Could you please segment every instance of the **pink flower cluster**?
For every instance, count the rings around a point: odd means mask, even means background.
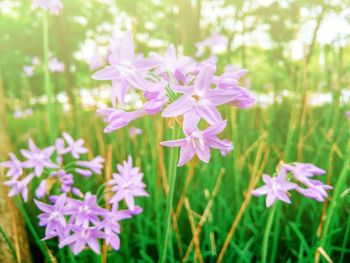
[[[36,190],[36,194],[37,198],[44,198],[50,191],[52,186],[56,181],[60,186],[60,191],[64,193],[79,193],[78,189],[73,187],[74,181],[74,174],[79,174],[87,177],[92,175],[93,173],[98,174],[102,173],[104,159],[98,156],[91,160],[87,161],[80,159],[80,155],[88,153],[88,149],[83,146],[84,142],[82,138],[76,141],[68,134],[64,132],[62,138],[58,138],[54,146],[50,146],[43,149],[38,148],[31,138],[29,141],[29,149],[22,149],[21,153],[25,160],[21,161],[12,153],[9,154],[11,160],[0,163],[1,166],[8,169],[6,176],[10,178],[4,184],[11,188],[9,196],[21,194],[24,201],[28,201],[28,187],[31,181],[36,178],[40,178],[41,182]]]
[[[125,34],[123,38],[112,41],[110,49],[109,63],[110,65],[96,72],[92,77],[97,80],[112,80],[112,108],[101,109],[97,112],[103,116],[107,125],[104,131],[108,133],[126,126],[134,120],[149,114],[152,115],[160,113],[163,118],[176,118],[181,117],[183,130],[185,138],[173,141],[161,142],[162,145],[170,147],[181,147],[179,165],[182,166],[196,155],[201,161],[208,162],[210,158],[210,148],[219,149],[222,153],[226,154],[233,149],[232,143],[226,140],[221,140],[216,136],[225,129],[226,123],[217,107],[224,104],[241,108],[247,108],[254,104],[255,100],[247,90],[239,86],[239,79],[246,74],[248,70],[240,70],[233,72],[228,72],[221,75],[216,75],[216,62],[212,58],[198,63],[193,58],[177,56],[174,45],[170,46],[164,55],[152,52],[148,59],[140,55],[136,56],[134,52],[134,45],[131,32]],[[142,93],[144,100],[143,107],[132,111],[126,111],[124,107],[126,95],[131,91]],[[205,121],[210,127],[201,131],[198,127],[201,120]]]
[[[103,240],[115,250],[119,250],[120,246],[120,242],[119,235],[121,231],[120,224],[121,220],[128,219],[142,212],[142,208],[136,205],[134,198],[138,196],[149,196],[144,189],[145,185],[142,181],[143,176],[139,171],[139,167],[133,167],[131,156],[128,161],[124,161],[124,165],[118,165],[119,174],[113,174],[113,179],[106,183],[111,186],[112,197],[107,199],[108,203],[112,204],[110,209],[104,207],[99,205],[101,198],[88,192],[80,198],[73,198],[67,197],[66,193],[56,196],[50,196],[52,205],[35,200],[35,203],[42,212],[39,216],[39,225],[45,228],[45,240],[57,237],[59,240],[59,247],[70,246],[74,254],[79,254],[87,245],[96,253],[100,254],[100,247],[99,240]],[[123,200],[126,202],[127,209],[121,210],[117,210]]]
[[[282,165],[280,172],[275,178],[268,175],[263,175],[263,180],[265,185],[257,189],[253,190],[252,194],[256,196],[267,195],[266,202],[266,206],[270,207],[277,199],[287,203],[291,203],[288,191],[295,190],[306,197],[322,202],[326,199],[328,195],[327,190],[333,189],[331,185],[327,185],[320,181],[312,178],[315,176],[320,176],[325,174],[325,171],[318,167],[312,164],[296,163]]]

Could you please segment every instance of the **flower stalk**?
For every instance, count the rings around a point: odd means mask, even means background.
[[[166,218],[166,222],[165,237],[163,245],[163,249],[162,253],[161,260],[160,262],[164,262],[166,261],[167,251],[168,246],[172,247],[171,246],[171,215],[174,196],[175,185],[176,181],[177,169],[178,149],[176,148],[172,148],[170,154],[169,165],[168,169],[169,181],[169,187],[167,203]],[[179,135],[179,128],[175,125],[172,131],[172,140],[175,140]]]
[[[267,259],[268,248],[269,238],[271,234],[271,230],[274,219],[275,213],[278,205],[279,204],[275,203],[270,210],[269,213],[267,222],[263,239],[262,250],[262,255],[261,262],[264,263],[268,262]]]
[[[55,120],[52,97],[53,99],[53,93],[51,83],[49,68],[49,42],[48,21],[47,12],[43,11],[43,34],[44,56],[44,84],[45,90],[47,97],[47,104],[48,122],[50,139],[50,143],[54,143],[55,136],[56,130]]]

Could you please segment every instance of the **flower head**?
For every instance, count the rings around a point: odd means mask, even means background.
[[[82,167],[90,169],[93,172],[97,174],[101,174],[102,172],[103,167],[102,163],[106,160],[100,156],[98,156],[93,159],[89,161],[77,161],[77,165]]]
[[[23,166],[22,162],[18,160],[15,154],[11,153],[9,153],[10,159],[10,161],[5,161],[1,163],[0,162],[0,166],[7,168],[8,168],[8,170],[6,174],[6,176],[14,178],[17,178],[23,174]]]
[[[127,32],[122,38],[112,42],[111,49],[111,53],[109,60],[110,65],[100,70],[93,74],[92,78],[98,80],[112,80],[112,102],[115,107],[117,98],[121,105],[123,105],[125,96],[131,86],[138,89],[142,90],[146,89],[148,85],[143,76],[143,74],[157,65],[157,62],[139,57],[135,56],[134,49],[134,45],[131,33]]]
[[[75,225],[70,225],[70,230],[74,233],[61,241],[60,242],[59,247],[61,248],[69,244],[72,250],[75,255],[79,254],[84,248],[87,244],[95,253],[100,254],[100,246],[98,240],[98,239],[106,237],[105,236],[105,234],[96,227],[79,226]]]
[[[224,89],[212,89],[211,86],[214,81],[215,66],[207,62],[200,70],[194,82],[194,86],[173,86],[174,91],[184,94],[168,106],[162,113],[162,117],[175,117],[180,115],[184,115],[184,126],[191,125],[196,125],[199,121],[202,118],[212,125],[223,120],[220,113],[216,107],[233,101],[237,101],[241,94],[238,90]]]
[[[213,148],[228,151],[232,151],[233,147],[231,143],[226,141],[223,141],[217,138],[217,135],[223,131],[226,126],[226,122],[222,121],[210,127],[203,131],[196,129],[185,131],[186,138],[175,140],[161,142],[161,145],[169,147],[181,147],[180,154],[180,158],[177,166],[182,166],[190,160],[195,155],[204,162],[208,163],[210,158],[210,148]]]
[[[63,132],[63,137],[65,141],[61,138],[56,139],[56,144],[55,142],[56,148],[58,153],[62,155],[63,154],[70,153],[74,157],[72,158],[78,159],[80,158],[80,154],[84,154],[88,152],[88,149],[83,146],[84,142],[84,140],[83,139],[79,139],[76,141],[72,140],[74,139],[68,134],[69,133]],[[67,143],[67,147],[65,147],[65,142]]]
[[[46,226],[45,235],[45,239],[49,239],[57,236],[63,239],[67,235],[65,214],[66,212],[66,204],[67,198],[65,194],[61,194],[58,198],[54,204],[55,205],[49,205],[40,201],[34,200],[38,208],[43,212],[38,216],[39,220],[39,226]]]
[[[35,175],[39,177],[42,173],[45,167],[50,168],[57,168],[58,166],[51,161],[50,158],[53,153],[55,149],[53,146],[48,147],[43,149],[44,150],[39,149],[35,144],[32,139],[29,139],[29,150],[26,150],[22,149],[21,152],[23,156],[27,158],[27,159],[28,160],[23,163],[23,167],[28,168],[34,168],[34,171]]]
[[[108,185],[112,186],[112,192],[114,193],[113,197],[109,201],[109,203],[114,204],[118,204],[121,200],[125,200],[126,203],[129,209],[132,211],[135,209],[135,202],[134,198],[140,196],[148,196],[148,194],[145,190],[145,185],[142,181],[143,175],[139,170],[139,167],[132,167],[132,159],[130,155],[127,161],[123,161],[123,165],[117,164],[118,172],[113,174],[113,179],[108,182]]]
[[[71,215],[70,222],[76,225],[81,226],[89,226],[90,222],[95,224],[101,221],[99,217],[105,214],[106,210],[102,208],[97,205],[97,197],[91,193],[87,193],[82,201],[74,199],[68,199],[67,204],[68,202],[67,209],[67,214]]]
[[[121,110],[117,110],[112,108],[108,108],[106,109],[98,110],[98,113],[104,116],[104,121],[108,124],[104,130],[105,133],[109,133],[113,131],[121,128],[127,126],[130,122],[143,116],[147,114],[147,112],[146,111],[142,109],[130,112],[128,112]]]
[[[26,202],[28,199],[28,185],[32,180],[34,178],[34,174],[30,174],[20,181],[16,178],[12,178],[11,180],[7,181],[4,182],[4,186],[5,185],[12,188],[11,189],[8,195],[11,197],[17,195],[17,194],[21,194],[24,201]]]
[[[252,194],[256,196],[265,195],[267,195],[266,200],[266,206],[269,207],[278,199],[284,201],[282,202],[291,203],[290,199],[288,195],[288,191],[296,188],[298,186],[295,184],[290,182],[285,179],[285,175],[281,174],[276,177],[272,177],[268,175],[264,174],[266,175],[263,175],[263,180],[265,184],[265,185],[257,189],[253,190]]]

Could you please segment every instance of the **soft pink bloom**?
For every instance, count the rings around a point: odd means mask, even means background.
[[[208,163],[210,158],[210,148],[218,149],[228,151],[232,151],[233,147],[231,143],[226,141],[226,142],[217,138],[217,135],[223,131],[226,126],[226,122],[222,121],[222,122],[217,123],[203,131],[197,129],[190,131],[185,131],[186,138],[161,142],[161,145],[169,147],[181,147],[179,161],[177,166],[182,166],[190,160],[195,155],[204,162]]]
[[[64,132],[63,133],[63,137],[66,141],[61,138],[56,139],[55,145],[58,153],[59,155],[70,153],[74,157],[72,158],[78,159],[80,158],[80,154],[84,154],[88,152],[88,149],[83,146],[84,144],[84,140],[79,138],[76,142],[68,133]],[[65,147],[65,141],[68,144]]]
[[[28,199],[28,189],[27,187],[34,177],[34,174],[30,174],[20,181],[15,178],[10,179],[12,180],[6,181],[4,182],[4,186],[5,185],[12,188],[11,189],[8,195],[10,197],[14,196],[18,194],[21,194],[24,201],[26,202]]]
[[[156,83],[157,84],[150,85],[150,89],[144,92],[144,97],[148,100],[144,105],[144,110],[149,114],[156,114],[163,110],[164,105],[168,102],[168,98],[166,94],[166,88],[168,84],[168,82],[164,80],[161,81]]]
[[[174,74],[176,70],[176,69],[180,68],[184,70],[186,72],[190,71],[193,67],[193,60],[189,57],[179,57],[176,55],[176,51],[175,47],[172,43],[168,48],[164,55],[161,55],[157,53],[153,52],[150,53],[150,58],[157,62],[158,62],[158,67],[157,65],[156,73],[164,76],[165,77],[167,73]]]
[[[106,160],[100,156],[98,156],[93,159],[89,161],[78,161],[76,162],[78,166],[79,166],[90,169],[93,172],[100,175],[102,173],[103,165],[102,163]]]
[[[211,87],[215,71],[215,66],[211,64],[207,63],[201,70],[195,80],[193,86],[173,86],[173,90],[184,94],[168,106],[162,113],[162,117],[175,117],[180,115],[184,115],[184,128],[188,127],[195,126],[201,118],[205,119],[208,123],[212,125],[223,120],[220,113],[216,107],[233,101],[237,99],[237,91],[228,89],[212,89]]]
[[[103,62],[101,58],[96,49],[93,52],[89,62],[89,69],[91,70],[95,70],[103,66]]]
[[[113,174],[113,179],[108,182],[108,185],[112,186],[112,191],[114,195],[109,201],[109,203],[114,204],[115,207],[121,200],[125,200],[126,203],[129,209],[132,211],[135,209],[135,202],[134,198],[140,196],[148,196],[148,194],[145,190],[146,185],[142,181],[143,175],[140,171],[139,167],[133,167],[132,160],[131,156],[129,156],[127,161],[123,161],[123,165],[117,164],[118,172]]]
[[[16,179],[23,174],[23,166],[22,162],[18,160],[15,154],[11,153],[9,153],[10,159],[9,161],[5,161],[1,163],[0,162],[0,166],[4,167],[8,169],[9,169],[6,174],[6,176],[11,177]]]
[[[45,167],[50,168],[57,168],[58,166],[51,161],[50,158],[54,151],[55,151],[55,147],[51,146],[43,149],[43,150],[39,149],[32,140],[33,139],[29,139],[29,150],[26,150],[22,149],[21,152],[23,156],[27,158],[27,160],[23,163],[23,167],[26,168],[34,168],[34,171],[35,175],[39,177],[42,173]]]
[[[100,114],[105,117],[104,120],[108,125],[105,128],[103,132],[108,133],[126,126],[132,121],[141,117],[147,114],[147,112],[146,111],[142,109],[130,112],[122,111],[124,110],[119,110],[112,108],[108,108],[104,109],[101,109],[97,111]]]
[[[143,76],[144,73],[156,66],[157,62],[135,56],[134,51],[134,45],[131,33],[129,32],[124,35],[124,37],[112,43],[112,51],[109,60],[110,65],[100,70],[93,74],[92,78],[98,80],[112,80],[112,102],[115,107],[116,99],[123,105],[125,96],[131,86],[138,89],[143,90],[147,89],[148,85]]]
[[[47,190],[47,180],[42,180],[37,188],[35,192],[36,197],[39,198],[44,198],[46,196]]]
[[[265,195],[267,195],[266,202],[266,206],[269,207],[278,199],[284,201],[282,202],[291,203],[290,199],[288,195],[288,191],[296,188],[298,186],[297,185],[286,180],[285,175],[281,174],[276,177],[272,177],[268,175],[264,174],[263,176],[263,180],[265,184],[265,185],[252,191],[252,194],[256,196]]]
[[[290,172],[298,182],[302,184],[295,189],[300,193],[306,197],[314,199],[320,202],[322,202],[327,198],[328,194],[326,190],[334,189],[331,185],[327,185],[322,182],[311,178],[315,176],[320,176],[325,175],[326,171],[310,163],[299,163],[297,162],[292,164],[284,164],[282,169],[286,173]]]
[[[100,246],[98,240],[98,239],[106,237],[105,236],[105,234],[101,231],[100,231],[98,227],[89,227],[72,225],[70,228],[73,230],[73,234],[64,239],[65,240],[60,241],[59,246],[61,248],[67,245],[70,245],[72,252],[76,255],[80,253],[85,247],[87,244],[95,253],[100,254]]]
[[[213,34],[204,40],[200,42],[196,43],[197,50],[196,55],[198,57],[202,56],[206,48],[208,48],[211,50],[212,54],[216,47],[221,47],[226,48],[227,46],[228,41],[227,37],[222,35],[217,32],[214,32]]]
[[[39,226],[46,226],[44,240],[50,239],[57,236],[61,239],[66,237],[68,233],[67,224],[66,220],[64,216],[66,211],[66,198],[67,200],[66,194],[62,194],[62,195],[58,197],[54,205],[51,205],[35,200],[34,201],[37,207],[43,212],[38,216],[39,220]]]

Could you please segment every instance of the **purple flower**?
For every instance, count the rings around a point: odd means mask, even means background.
[[[143,134],[143,130],[139,128],[133,127],[132,126],[129,130],[129,136],[130,138],[134,138],[138,135],[139,135]]]
[[[204,162],[208,163],[210,158],[210,148],[213,148],[227,151],[231,151],[233,148],[232,143],[223,141],[217,138],[217,134],[222,132],[226,126],[226,122],[222,121],[210,127],[203,131],[197,129],[190,131],[185,131],[186,138],[175,140],[161,142],[161,145],[169,147],[181,147],[179,161],[177,166],[182,166],[190,160],[195,155]]]
[[[346,116],[350,119],[350,112],[346,112]]]
[[[327,185],[322,182],[318,180],[312,179],[313,176],[318,176],[326,174],[324,170],[312,164],[308,163],[307,164],[301,163],[294,163],[292,164],[285,164],[282,168],[286,171],[284,173],[291,172],[293,176],[299,183],[303,184],[303,187],[299,185],[296,189],[297,191],[306,197],[314,199],[322,203],[328,195],[326,191],[327,190],[333,189],[333,186]]]
[[[31,139],[29,139],[29,149],[31,150],[26,150],[22,149],[21,152],[23,156],[27,158],[27,162],[26,160],[23,164],[24,169],[25,168],[34,168],[35,174],[35,175],[39,177],[42,173],[45,167],[50,168],[57,168],[58,166],[51,161],[50,158],[53,153],[55,149],[55,147],[51,146],[43,149],[43,150],[39,149]]]
[[[163,56],[157,53],[153,52],[150,53],[151,59],[152,59],[158,63],[156,71],[156,73],[163,76],[164,77],[166,77],[166,73],[174,74],[177,69],[179,68],[184,69],[185,72],[189,72],[193,67],[193,60],[189,57],[184,57],[178,58],[176,54],[176,50],[174,45],[170,45],[167,50]]]
[[[34,67],[30,66],[23,66],[23,70],[24,74],[28,77],[32,77],[34,74]]]
[[[10,161],[5,161],[1,163],[0,162],[0,166],[4,167],[9,169],[6,174],[6,176],[14,178],[17,178],[23,174],[23,167],[22,162],[18,160],[15,154],[11,153],[9,153],[10,159]]]
[[[106,160],[100,156],[98,156],[93,159],[89,161],[77,161],[77,165],[82,167],[90,169],[93,172],[100,175],[102,172],[103,167],[102,163]]]
[[[69,244],[74,254],[76,255],[82,251],[87,244],[95,253],[100,254],[100,246],[98,240],[98,239],[106,237],[104,236],[106,235],[102,232],[96,227],[91,227],[71,225],[70,228],[73,232],[73,234],[64,239],[65,240],[60,241],[59,247],[61,248]]]
[[[302,183],[305,183],[309,181],[309,178],[314,176],[315,175],[324,175],[326,172],[322,169],[310,163],[305,164],[303,163],[294,163],[292,164],[284,164],[282,168],[283,170],[284,168],[287,172],[291,172],[294,175],[295,179]]]
[[[222,35],[217,32],[214,32],[213,34],[204,40],[200,42],[196,43],[197,50],[196,55],[198,57],[202,56],[206,48],[208,48],[210,49],[212,53],[217,50],[219,49],[223,49],[227,47],[228,40],[227,37]]]
[[[110,212],[108,212],[105,216],[103,220],[99,225],[100,230],[102,228],[105,235],[106,244],[111,246],[113,249],[118,250],[120,249],[120,238],[119,240],[120,226],[119,221],[125,219],[131,218],[132,216],[131,212],[127,210],[114,210]]]
[[[89,69],[91,70],[95,70],[103,66],[103,63],[101,58],[96,49],[92,52],[92,55],[89,62]]]
[[[50,239],[57,236],[60,238],[65,238],[68,233],[66,226],[66,221],[65,217],[66,209],[66,200],[67,202],[66,194],[61,194],[58,198],[54,204],[55,205],[49,205],[36,200],[34,200],[37,206],[43,213],[38,216],[39,220],[39,226],[46,226],[45,232],[45,236],[44,240]]]
[[[309,179],[307,183],[305,184],[307,187],[308,188],[303,188],[299,186],[296,189],[298,192],[305,196],[305,197],[314,199],[320,202],[323,202],[328,196],[328,194],[326,190],[330,190],[334,188],[332,186],[323,184],[321,181],[317,180]]]
[[[32,4],[32,8],[41,8],[44,10],[49,11],[54,15],[58,15],[60,11],[63,7],[61,0],[33,0]]]
[[[98,80],[112,80],[112,102],[115,107],[116,98],[123,105],[125,96],[131,85],[135,88],[143,90],[147,88],[147,83],[143,77],[143,74],[156,66],[157,62],[135,56],[134,51],[134,45],[131,33],[127,32],[123,38],[112,43],[112,52],[109,58],[110,65],[100,70],[93,74],[92,78]]]
[[[135,202],[134,197],[141,196],[148,196],[148,194],[145,190],[146,185],[142,182],[143,174],[139,172],[139,167],[132,167],[132,159],[129,155],[128,161],[124,161],[122,165],[117,165],[119,173],[113,173],[113,179],[108,182],[108,185],[112,186],[112,191],[114,195],[108,202],[112,204],[117,204],[124,199],[129,209],[132,211],[135,209]]]
[[[36,197],[39,198],[43,198],[45,197],[47,193],[46,194],[47,190],[47,180],[42,180],[37,188],[35,192]]]
[[[184,127],[193,126],[197,124],[201,118],[205,119],[208,123],[212,125],[223,120],[216,106],[228,103],[237,97],[237,92],[229,90],[217,89],[212,89],[211,86],[215,70],[215,66],[207,63],[200,71],[194,82],[194,86],[173,86],[173,90],[184,94],[168,106],[162,113],[162,117],[175,117],[180,115],[184,115]]]
[[[84,142],[84,140],[83,139],[79,139],[76,141],[72,140],[74,139],[68,134],[69,133],[63,132],[63,136],[68,145],[67,146],[65,149],[64,141],[60,138],[57,139],[55,144],[58,154],[63,155],[61,154],[71,153],[73,157],[73,158],[78,159],[80,158],[80,154],[84,154],[88,152],[88,149],[83,146]]]
[[[57,177],[61,184],[60,191],[61,189],[61,192],[67,193],[71,191],[71,187],[73,184],[74,183],[73,176],[72,174],[66,173],[66,171],[62,169],[59,170],[59,171],[51,173],[51,177]]]
[[[10,197],[14,196],[18,194],[21,194],[24,201],[27,202],[28,198],[28,189],[27,187],[34,177],[34,174],[30,174],[20,181],[15,178],[12,179],[4,182],[4,186],[5,185],[12,188],[11,189],[8,195]]]
[[[266,206],[269,207],[278,199],[284,201],[282,202],[291,203],[290,199],[288,195],[288,191],[296,188],[298,186],[297,185],[286,180],[284,174],[281,174],[276,177],[271,177],[268,175],[264,174],[263,176],[263,180],[265,183],[265,185],[252,191],[252,194],[256,196],[267,195],[266,202]]]
[[[233,151],[234,147],[229,140],[225,139],[223,140],[222,141],[226,144],[230,144],[233,146],[230,148],[224,148],[220,149],[220,154],[224,157],[228,155],[229,153]]]
[[[104,116],[104,121],[108,124],[104,130],[105,133],[109,133],[113,131],[121,128],[127,126],[130,122],[147,114],[147,112],[146,111],[142,109],[130,112],[127,112],[122,110],[118,110],[111,108],[105,108],[107,109],[98,110],[98,113]]]
[[[64,72],[65,68],[65,67],[64,63],[60,61],[56,58],[51,58],[49,61],[48,67],[50,71],[54,73],[57,72]]]
[[[166,88],[168,84],[168,82],[164,80],[161,81],[156,83],[157,84],[150,85],[150,89],[145,92],[144,95],[147,100],[148,100],[144,105],[144,110],[149,114],[156,114],[160,112],[163,108],[164,105],[168,102],[168,98],[166,94]]]
[[[87,193],[82,201],[74,199],[69,198],[67,201],[68,205],[67,206],[67,215],[71,215],[70,222],[78,226],[89,226],[90,222],[95,224],[100,222],[99,216],[105,215],[106,210],[102,208],[97,205],[97,197],[91,193]]]

